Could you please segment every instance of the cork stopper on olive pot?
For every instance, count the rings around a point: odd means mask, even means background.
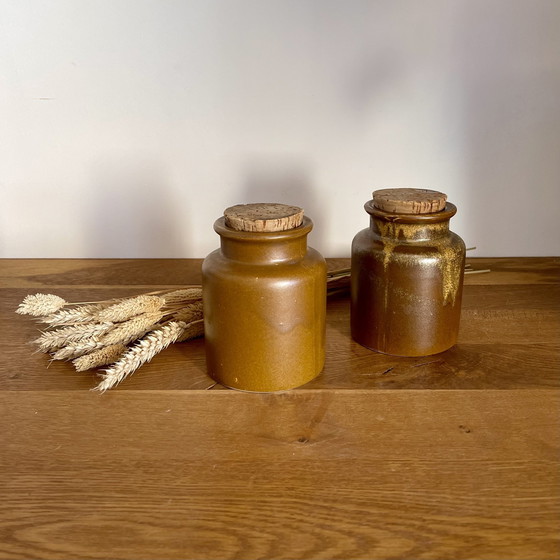
[[[445,208],[447,199],[447,195],[442,192],[424,189],[400,188],[389,188],[373,191],[373,197],[374,207],[389,213],[414,214],[426,214],[438,212]]]
[[[236,205],[228,208],[224,211],[225,225],[237,231],[256,232],[275,232],[284,231],[296,228],[301,225],[303,220],[304,210],[299,207],[276,203],[255,203]]]

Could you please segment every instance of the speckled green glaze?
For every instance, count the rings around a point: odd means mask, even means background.
[[[456,343],[459,329],[465,250],[465,246],[461,238],[449,230],[449,220],[456,212],[456,207],[449,202],[441,212],[415,215],[387,213],[375,207],[372,200],[364,205],[370,216],[370,227],[358,233],[352,243],[351,330],[353,339],[364,346],[383,353],[400,356],[425,356],[445,351]]]
[[[236,231],[226,226],[223,217],[215,222],[214,229],[220,236],[221,248],[213,252],[204,260],[202,269],[206,356],[208,372],[219,383],[239,390],[265,392],[291,389],[307,383],[322,371],[325,359],[326,262],[316,250],[307,247],[307,236],[312,228],[312,221],[305,216],[302,225],[291,230],[269,233]]]

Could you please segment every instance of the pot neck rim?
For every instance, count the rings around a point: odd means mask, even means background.
[[[214,224],[214,230],[219,234],[221,238],[225,238],[240,242],[275,242],[290,241],[307,235],[313,229],[313,223],[311,219],[304,215],[302,224],[295,228],[287,230],[275,232],[258,232],[238,231],[233,229],[226,225],[224,217],[217,219]]]
[[[393,222],[409,224],[425,225],[447,221],[456,214],[458,208],[453,204],[447,201],[445,208],[438,212],[426,214],[415,214],[393,213],[384,211],[374,206],[374,201],[370,200],[364,204],[365,211],[374,218],[389,222]]]

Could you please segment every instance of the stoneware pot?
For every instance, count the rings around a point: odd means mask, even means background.
[[[307,236],[312,228],[312,221],[302,214],[297,222],[287,221],[283,215],[290,212],[284,205],[242,205],[226,210],[225,216],[215,221],[214,228],[220,237],[221,246],[204,260],[202,269],[206,356],[209,375],[223,385],[240,390],[266,392],[290,389],[305,384],[321,372],[325,358],[326,262],[316,250],[307,247]],[[240,223],[233,220],[234,214],[243,218]]]
[[[456,343],[459,329],[465,252],[465,246],[461,238],[449,230],[449,220],[456,212],[456,206],[446,202],[446,194],[418,189],[385,189],[374,193],[374,198],[365,204],[365,210],[370,216],[370,227],[359,232],[353,240],[351,278],[351,331],[353,339],[362,345],[375,351],[398,356],[426,356],[447,350]]]

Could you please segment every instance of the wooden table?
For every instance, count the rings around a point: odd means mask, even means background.
[[[177,345],[164,352],[116,389],[102,395],[88,390],[97,383],[93,373],[78,374],[66,363],[52,363],[25,343],[36,336],[35,323],[12,312],[27,293],[56,293],[71,301],[98,300],[200,281],[200,260],[1,260],[2,344],[0,378],[1,455],[0,558],[19,559],[170,559],[302,559],[559,559],[559,427],[560,259],[544,258],[471,259],[474,268],[490,268],[493,272],[466,277],[460,344],[448,352],[431,358],[405,359],[375,354],[350,341],[348,297],[330,299],[328,314],[327,365],[321,376],[301,389],[279,394],[249,394],[216,387],[206,375],[202,340]]]

